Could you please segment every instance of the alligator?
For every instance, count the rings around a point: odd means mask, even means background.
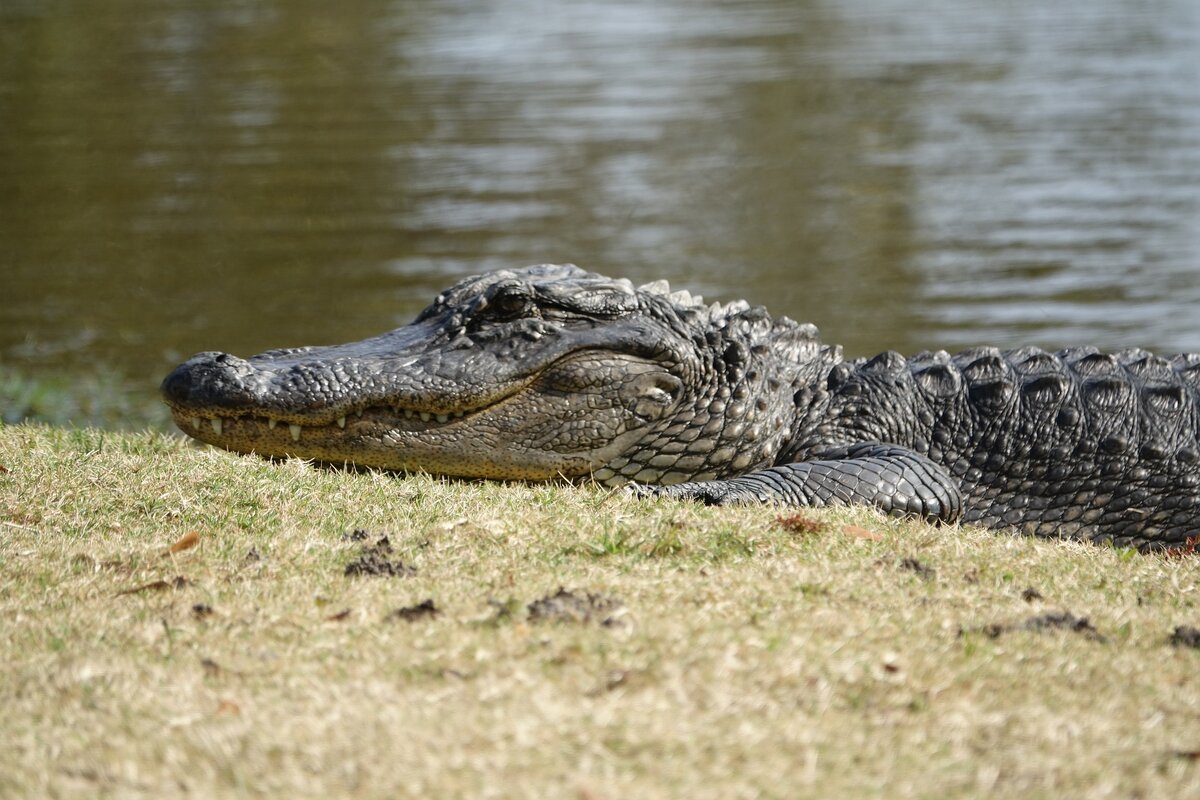
[[[1090,540],[1146,550],[1192,548],[1200,528],[1200,353],[1163,358],[1137,348],[1109,354],[1088,346],[1049,352],[1034,348],[923,352],[908,359],[894,352],[848,361],[839,346],[822,343],[817,330],[743,301],[711,304],[659,281],[638,287],[569,265],[540,265],[468,277],[445,291],[407,326],[352,344],[272,350],[245,360],[222,352],[201,352],[176,368],[162,383],[163,396],[180,428],[196,439],[237,452],[465,478],[592,481],[607,486],[629,485],[634,493],[718,504],[767,502],[801,506],[861,504],[942,523],[967,522],[1046,537]]]

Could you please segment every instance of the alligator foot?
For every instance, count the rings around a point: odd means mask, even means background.
[[[776,466],[727,480],[689,482],[668,486],[631,485],[630,492],[639,497],[666,497],[699,501],[707,505],[770,503],[811,507],[834,505],[872,505],[894,516],[916,516],[931,522],[955,523],[962,515],[962,497],[958,484],[943,467],[904,447],[868,441],[819,453],[818,460]]]

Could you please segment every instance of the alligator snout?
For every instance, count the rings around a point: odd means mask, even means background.
[[[163,381],[161,389],[164,400],[172,407],[192,410],[211,409],[231,410],[254,407],[259,400],[251,385],[255,369],[245,360],[226,353],[213,351],[200,353],[192,357],[172,371]]]

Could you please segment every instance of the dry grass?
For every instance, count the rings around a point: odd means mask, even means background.
[[[269,463],[191,447],[173,438],[19,426],[0,428],[0,702],[0,797],[263,794],[267,796],[676,798],[799,797],[1168,797],[1200,794],[1200,650],[1169,643],[1175,625],[1200,624],[1196,603],[1200,561],[893,522],[862,511],[791,515],[774,509],[708,509],[561,487],[455,483]],[[1095,630],[1021,629],[1023,621],[1061,609],[1088,619]],[[346,576],[346,566],[366,552],[376,566],[401,561],[416,574]],[[438,613],[393,614],[430,599]],[[574,593],[529,610],[563,586]]]

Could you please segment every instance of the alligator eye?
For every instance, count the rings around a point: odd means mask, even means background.
[[[533,315],[535,308],[530,298],[522,293],[508,291],[498,293],[489,299],[486,308],[486,312],[491,318],[504,320],[520,318]]]

